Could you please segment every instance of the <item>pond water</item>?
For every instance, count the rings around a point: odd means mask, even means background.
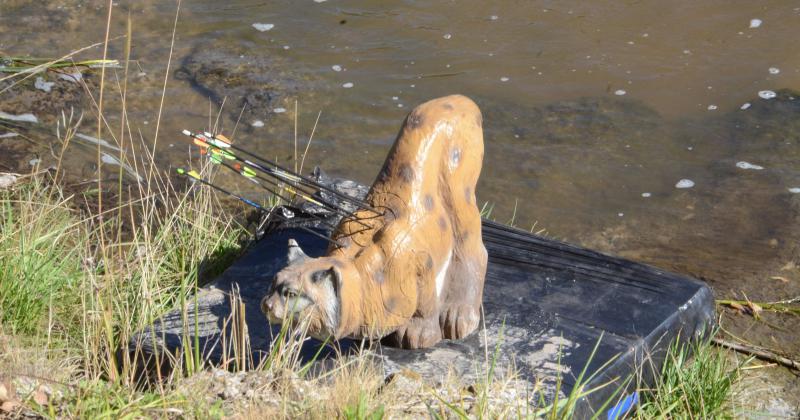
[[[718,296],[768,300],[800,296],[798,265],[798,205],[800,201],[800,102],[789,89],[800,87],[800,4],[794,1],[500,1],[236,1],[184,0],[181,5],[172,60],[166,73],[177,3],[168,1],[114,1],[109,56],[122,59],[128,11],[133,25],[132,59],[127,103],[134,134],[153,144],[165,75],[167,86],[156,148],[162,168],[184,165],[192,153],[179,130],[199,130],[215,123],[247,149],[285,162],[294,159],[295,102],[301,151],[321,111],[304,170],[318,165],[335,174],[371,183],[406,114],[417,104],[444,94],[462,93],[473,98],[484,112],[486,152],[478,199],[493,204],[493,218],[525,228],[546,229],[548,235],[702,278],[713,286]],[[77,0],[44,2],[13,0],[0,4],[0,53],[54,57],[103,40],[107,15],[106,2]],[[766,344],[797,353],[799,338],[733,317],[734,326],[753,329]],[[222,172],[218,181],[253,196],[258,192]],[[94,156],[70,155],[67,163],[81,169]],[[109,87],[106,107],[117,110],[119,93]],[[775,318],[774,323],[791,330],[797,321]],[[103,52],[97,47],[79,55],[97,59]],[[108,74],[113,87],[122,75],[119,69]],[[119,124],[118,112],[108,113],[109,124]]]

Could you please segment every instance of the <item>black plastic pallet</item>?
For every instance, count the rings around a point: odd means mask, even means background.
[[[511,362],[522,378],[535,382],[554,398],[556,378],[562,377],[561,396],[570,393],[578,374],[586,367],[587,374],[595,374],[583,389],[592,389],[609,382],[613,383],[582,398],[577,407],[577,418],[588,417],[610,400],[612,404],[603,408],[602,418],[614,418],[617,412],[636,403],[635,384],[648,384],[661,365],[668,346],[677,340],[684,342],[710,331],[714,321],[714,301],[709,287],[697,280],[535,235],[489,221],[483,221],[483,239],[490,257],[484,295],[484,329],[458,341],[445,340],[433,348],[421,350],[403,350],[381,346],[376,351],[387,374],[408,368],[431,380],[442,378],[449,372],[456,372],[469,382],[486,373],[486,354],[498,354],[496,373]],[[288,239],[295,238],[310,256],[322,255],[327,245],[325,241],[295,227],[277,228],[253,245],[250,250],[214,282],[199,291],[196,310],[192,305],[186,311],[188,327],[179,308],[168,313],[151,328],[138,333],[130,345],[149,354],[156,348],[174,353],[188,332],[193,343],[199,342],[204,359],[213,364],[222,358],[220,330],[230,314],[229,292],[236,286],[244,303],[253,359],[257,362],[268,351],[279,326],[270,327],[258,307],[275,273],[285,266]],[[311,339],[304,350],[305,358],[317,354],[319,343]],[[633,378],[621,392],[614,394],[629,378]],[[326,350],[321,355],[322,360],[334,353]],[[341,344],[344,349],[353,344],[345,340]]]

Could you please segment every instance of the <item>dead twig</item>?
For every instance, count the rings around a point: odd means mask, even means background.
[[[781,356],[767,349],[750,345],[738,343],[714,337],[712,340],[713,343],[721,347],[745,354],[750,355],[763,360],[776,363],[794,370],[800,371],[800,362]]]

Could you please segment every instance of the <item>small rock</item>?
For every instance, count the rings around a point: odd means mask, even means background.
[[[752,105],[748,102],[741,105],[740,109],[743,110],[749,109],[748,108]]]
[[[0,189],[8,188],[14,185],[17,181],[20,175],[12,173],[0,173]],[[0,402],[3,398],[1,392],[0,394]]]
[[[618,96],[622,96],[626,94],[627,93],[626,91],[622,89],[619,89],[615,91],[614,94]]]
[[[37,77],[34,84],[34,87],[45,92],[51,92],[52,86],[55,85],[55,82],[49,82],[45,81],[42,77]]]
[[[256,120],[251,123],[251,125],[254,127],[259,128],[264,126],[264,122],[261,120]]]
[[[755,18],[750,20],[750,28],[756,28],[760,27],[763,22],[761,19]]]
[[[342,66],[338,65],[332,65],[331,67],[333,71],[337,72],[341,72],[342,70]]]
[[[682,179],[676,183],[675,187],[679,189],[684,189],[691,188],[695,185],[694,181],[693,181],[689,179]]]
[[[770,74],[775,75],[776,75],[780,73],[780,69],[775,67],[770,67],[768,70]]]
[[[390,386],[399,391],[409,394],[414,395],[418,393],[424,385],[421,375],[409,369],[402,369],[404,370],[388,375],[385,379],[385,386]]]
[[[341,85],[343,86],[341,87],[346,88],[351,88],[355,85],[351,82],[347,82]]]

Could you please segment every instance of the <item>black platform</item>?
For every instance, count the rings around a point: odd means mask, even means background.
[[[588,390],[609,381],[615,382],[583,398],[578,407],[578,417],[586,417],[600,408],[639,366],[647,366],[633,381],[652,382],[651,373],[659,369],[668,345],[677,337],[684,341],[709,331],[714,321],[713,295],[703,282],[647,266],[544,238],[484,220],[483,237],[489,256],[484,302],[486,332],[480,331],[460,341],[444,341],[430,349],[410,351],[383,347],[374,349],[387,374],[403,369],[410,369],[431,380],[443,377],[449,370],[459,373],[467,382],[485,373],[486,349],[491,355],[499,345],[498,373],[511,362],[525,379],[538,382],[553,396],[557,374],[564,378],[560,394],[569,394],[578,375],[588,363],[587,373],[598,373],[586,386]],[[268,351],[273,337],[277,336],[277,325],[270,328],[259,308],[260,299],[266,294],[274,274],[286,265],[287,240],[293,237],[310,256],[320,255],[326,247],[325,241],[295,227],[279,227],[259,241],[215,282],[201,289],[197,297],[197,310],[192,305],[183,313],[177,309],[164,316],[153,328],[138,333],[131,344],[151,354],[154,348],[167,349],[174,353],[187,333],[201,345],[203,359],[217,364],[223,356],[220,333],[231,312],[229,293],[236,284],[246,307],[246,322],[251,342],[252,356],[256,364]],[[624,406],[638,399],[629,385],[613,399]],[[311,340],[304,352],[309,359],[316,354],[319,344]],[[329,357],[332,352],[323,351],[321,358]],[[342,342],[344,349],[352,343]],[[597,344],[597,352],[589,359]]]

